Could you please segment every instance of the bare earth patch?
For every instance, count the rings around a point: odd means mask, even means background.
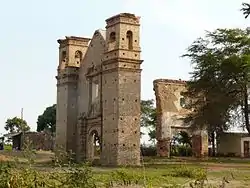
[[[0,162],[4,162],[9,161],[9,158],[3,155],[0,155]]]

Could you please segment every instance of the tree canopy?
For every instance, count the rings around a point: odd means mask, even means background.
[[[21,132],[25,132],[30,130],[30,128],[25,120],[22,119],[17,117],[15,117],[7,119],[6,124],[5,122],[5,127],[4,127],[6,131],[10,132],[8,133]]]
[[[154,106],[154,100],[152,99],[150,100],[141,100],[141,123],[140,121],[141,127],[146,127],[155,126],[156,120],[156,110]]]
[[[150,140],[152,140],[156,138],[155,134],[156,122],[156,108],[154,106],[154,100],[152,99],[148,100],[141,100],[141,123],[140,121],[141,127],[145,127],[149,129],[149,133],[148,134],[150,138]]]
[[[239,115],[237,119],[238,121],[240,116],[245,118],[240,121],[250,133],[248,113],[248,93],[247,89],[250,78],[250,39],[248,30],[234,29],[218,29],[212,32],[207,31],[205,38],[199,38],[187,49],[187,53],[182,56],[189,58],[194,66],[194,70],[191,74],[191,79],[187,84],[187,91],[182,94],[187,97],[191,98],[193,111],[184,119],[186,123],[190,123],[192,128],[205,128],[202,126],[207,126],[208,129],[220,131],[228,129],[230,125],[235,125],[236,115]]]
[[[51,131],[51,133],[54,133],[56,129],[56,104],[55,104],[51,106],[46,108],[43,113],[43,114],[38,116],[37,125],[37,130],[38,132],[46,130],[46,129]]]
[[[243,8],[241,10],[245,16],[245,18],[249,18],[248,17],[250,14],[250,4],[248,3],[242,3]]]
[[[188,145],[188,146],[192,147],[191,135],[190,137],[189,134],[185,131],[180,131],[180,133],[175,136],[174,137],[175,141],[176,141],[180,144],[184,145]]]

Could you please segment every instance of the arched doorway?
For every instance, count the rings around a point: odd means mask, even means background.
[[[192,156],[192,138],[187,131],[183,130],[177,130],[173,135],[171,141],[171,156],[176,156],[183,157]]]
[[[97,131],[95,130],[94,130],[90,132],[88,142],[88,158],[89,160],[93,160],[97,158],[100,158],[100,137]]]

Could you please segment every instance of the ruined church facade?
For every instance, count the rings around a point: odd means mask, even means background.
[[[142,61],[140,57],[140,19],[132,14],[126,13],[122,13],[106,20],[106,30],[96,30],[92,38],[77,37],[71,36],[58,40],[59,46],[59,63],[57,71],[57,104],[56,127],[56,146],[64,148],[67,151],[71,150],[76,154],[77,161],[89,160],[93,160],[93,145],[95,138],[99,141],[101,153],[100,160],[103,165],[140,165],[140,106],[141,84],[141,65]]]

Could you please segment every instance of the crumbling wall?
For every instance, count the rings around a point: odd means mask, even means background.
[[[24,134],[24,141],[27,140],[29,140],[30,141],[33,148],[33,149],[40,150],[44,150],[46,151],[53,150],[54,139],[51,134],[50,134],[46,132],[28,132]],[[22,145],[24,144],[23,142]]]
[[[172,136],[172,129],[187,129],[189,126],[185,125],[182,119],[183,118],[190,113],[190,110],[186,108],[187,103],[187,99],[184,98],[181,94],[186,88],[186,81],[180,80],[158,79],[153,82],[156,100],[157,120],[156,132],[157,146],[157,152],[159,156],[165,156],[170,157],[170,143]],[[205,153],[207,153],[207,135],[202,131],[195,132],[190,134],[194,135],[193,140],[193,152],[195,156],[201,156]]]

